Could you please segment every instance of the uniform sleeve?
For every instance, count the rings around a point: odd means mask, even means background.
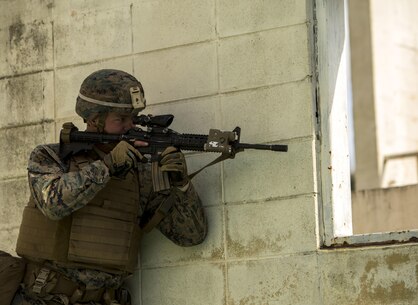
[[[42,211],[44,215],[52,219],[57,220],[69,215],[73,212],[83,207],[102,189],[110,179],[108,169],[102,161],[98,160],[87,165],[79,171],[67,172],[65,167],[51,149],[46,146],[38,146],[31,154],[28,166],[28,180],[32,195],[35,200],[37,207]]]
[[[173,208],[171,213],[164,218],[156,227],[168,238],[176,244],[182,246],[191,246],[199,244],[204,241],[207,234],[207,222],[202,205],[202,203],[191,182],[187,191],[183,192],[176,188],[171,189],[175,199]],[[140,214],[145,215],[142,219],[148,220],[163,201],[167,199],[167,195],[157,194],[152,191],[152,185],[151,172],[149,168],[143,168],[141,175],[141,205],[143,208]]]
[[[158,226],[158,228],[165,236],[178,245],[183,246],[191,246],[199,244],[203,242],[207,234],[207,223],[200,198],[199,197],[192,184],[191,183],[186,193],[174,188],[175,196],[176,200],[172,212],[162,220]]]

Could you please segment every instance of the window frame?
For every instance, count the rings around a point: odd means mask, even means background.
[[[348,127],[348,116],[347,101],[349,69],[349,57],[348,33],[345,26],[346,22],[347,0],[315,0],[313,12],[314,75],[313,80],[315,89],[314,96],[318,118],[316,126],[317,185],[318,191],[320,244],[322,248],[353,247],[372,245],[382,245],[413,242],[418,242],[418,230],[413,230],[394,232],[387,232],[353,235],[352,223]]]

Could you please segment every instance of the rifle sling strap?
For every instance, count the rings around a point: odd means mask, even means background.
[[[200,169],[194,172],[188,176],[190,180],[198,174],[203,170],[206,168],[215,164],[223,161],[230,158],[234,158],[230,155],[225,153],[226,154],[222,154],[217,158]]]
[[[171,191],[168,195],[157,209],[154,214],[151,218],[142,228],[142,230],[146,233],[148,233],[161,222],[163,218],[170,214],[173,208],[175,199],[174,195]]]

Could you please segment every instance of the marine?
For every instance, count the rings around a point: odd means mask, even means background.
[[[137,263],[138,251],[141,236],[155,227],[170,240],[180,246],[192,246],[203,242],[207,233],[207,223],[200,198],[188,176],[186,160],[182,152],[171,146],[161,153],[158,170],[168,174],[171,187],[168,191],[154,192],[150,165],[135,147],[148,146],[146,142],[140,141],[130,142],[122,141],[115,144],[97,144],[91,150],[76,152],[64,158],[60,155],[60,144],[40,145],[31,152],[28,165],[28,179],[31,196],[24,211],[16,248],[17,253],[27,262],[22,282],[13,300],[12,305],[40,304],[45,305],[66,304],[130,304],[129,293],[122,286],[125,279],[133,273]],[[86,131],[114,134],[122,134],[134,127],[132,119],[147,106],[142,84],[132,75],[123,71],[111,69],[103,69],[92,73],[82,82],[76,102],[75,112],[86,122]]]

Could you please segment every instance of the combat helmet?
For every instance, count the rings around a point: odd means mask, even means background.
[[[142,85],[135,77],[130,74],[120,70],[108,69],[103,69],[92,73],[82,82],[75,106],[76,113],[86,121],[93,118],[110,112],[125,113],[131,114],[136,116],[139,112],[145,108],[146,102]]]

